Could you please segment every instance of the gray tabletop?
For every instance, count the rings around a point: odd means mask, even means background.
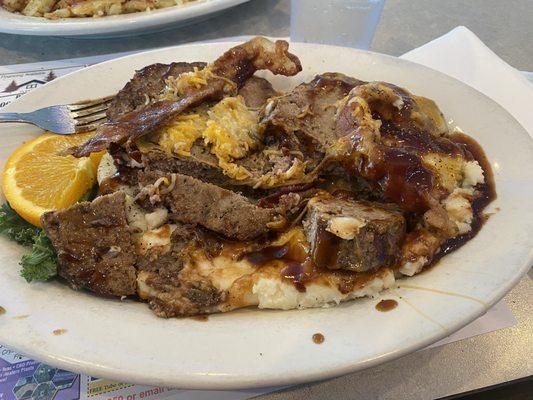
[[[260,396],[264,400],[295,399],[430,399],[490,386],[533,374],[533,359],[527,355],[533,353],[533,284],[531,276],[526,276],[505,299],[519,322],[513,327],[439,347],[421,351],[371,369],[326,381],[298,386],[276,393]],[[533,0],[387,0],[371,50],[398,56],[439,36],[459,25],[465,25],[475,33],[496,53],[515,68],[528,71],[533,71],[533,29],[531,23],[533,12]],[[166,32],[133,37],[101,40],[88,40],[57,38],[45,38],[0,34],[0,65],[60,59],[167,46],[187,42],[231,36],[260,34],[274,36],[289,36],[289,0],[254,0],[230,10],[202,24],[173,29]]]
[[[387,0],[372,48],[376,51],[392,55],[399,55],[423,44],[445,33],[459,25],[465,25],[475,33],[494,51],[512,66],[522,70],[533,70],[533,47],[531,17],[533,13],[533,0]],[[0,34],[0,65],[68,58],[168,46],[186,42],[211,39],[229,36],[258,34],[276,36],[289,36],[290,2],[286,0],[254,0],[223,13],[205,23],[170,30],[165,32],[125,38],[94,40],[36,37]]]

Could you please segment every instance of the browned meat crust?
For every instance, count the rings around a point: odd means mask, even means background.
[[[433,203],[447,194],[438,184],[431,171],[423,165],[422,156],[430,151],[448,156],[459,156],[471,160],[472,156],[465,153],[465,149],[442,135],[433,121],[421,112],[410,94],[394,85],[378,83],[372,83],[353,88],[345,105],[340,109],[335,128],[335,135],[342,140],[333,151],[340,152],[339,157],[344,166],[370,182],[376,183],[387,199],[394,202],[407,211],[422,213],[429,209]],[[357,97],[365,99],[368,106],[350,100]],[[366,111],[380,120],[368,121]],[[392,104],[396,101],[404,106],[399,108]],[[413,112],[420,116],[417,120],[412,117]]]
[[[466,147],[453,141],[451,136],[447,135],[448,128],[437,107],[429,100],[415,96],[403,89],[391,84],[380,82],[374,82],[353,88],[338,114],[335,131],[339,141],[330,149],[329,156],[344,166],[347,171],[366,180],[387,199],[413,215],[418,224],[407,236],[402,246],[402,265],[415,265],[419,268],[432,262],[440,247],[449,239],[459,234],[458,225],[452,221],[442,203],[458,185],[454,182],[450,188],[445,185],[437,172],[426,163],[424,157],[432,157],[446,169],[446,159],[471,161],[475,158]],[[479,192],[475,192],[468,202],[472,204]],[[485,174],[490,173],[490,169],[485,168]]]
[[[318,196],[310,201],[307,214],[303,223],[307,238],[311,246],[311,254],[313,261],[318,267],[332,269],[343,269],[358,272],[366,272],[392,266],[399,260],[400,250],[405,234],[405,220],[402,215],[392,207],[364,201],[343,200],[328,196]]]
[[[136,287],[135,252],[127,224],[124,205],[125,197],[123,193],[118,192],[110,195],[99,197],[91,203],[87,202],[79,203],[65,210],[44,213],[42,217],[42,224],[57,253],[59,265],[58,274],[65,279],[75,288],[86,288],[98,294],[116,296],[124,296],[136,294]]]
[[[247,42],[234,47],[226,52],[213,63],[213,73],[218,76],[228,79],[236,83],[240,88],[257,70],[268,70],[277,75],[291,76],[295,75],[302,70],[301,64],[298,58],[294,55],[288,52],[289,44],[283,40],[279,40],[273,42],[263,37],[255,37]]]
[[[245,192],[252,195],[254,191],[251,187],[260,176],[267,172],[270,165],[267,157],[261,152],[254,153],[242,159],[234,161],[238,165],[244,165],[254,178],[239,181],[228,177],[219,166],[217,157],[210,153],[209,149],[199,144],[195,144],[191,149],[190,156],[184,156],[172,155],[160,150],[153,150],[142,155],[143,165],[147,171],[157,170],[159,171],[184,174],[221,187],[235,191]]]
[[[136,266],[138,270],[145,271],[154,272],[168,279],[169,284],[175,283],[179,273],[188,259],[189,250],[195,246],[200,240],[201,231],[196,226],[177,223],[175,229],[172,233],[168,250],[161,252],[159,248],[150,249],[138,257]]]
[[[314,160],[315,167],[319,162],[327,150],[337,139],[335,135],[335,119],[337,108],[337,103],[347,95],[353,87],[365,83],[359,80],[337,73],[327,73],[316,76],[311,82],[300,84],[287,94],[270,100],[264,108],[263,113],[263,123],[267,124],[268,129],[280,132],[279,136],[283,136],[286,146],[292,149],[301,150],[308,160]]]
[[[268,69],[276,74],[293,75],[302,69],[297,58],[288,52],[288,43],[257,38],[227,51],[204,71],[166,81],[179,92],[178,101],[158,101],[166,79],[206,64],[193,63],[154,64],[139,71],[116,97],[109,112],[111,122],[101,128],[94,138],[73,152],[78,157],[107,146],[118,172],[99,187],[105,195],[90,203],[77,204],[66,210],[43,214],[42,223],[59,256],[59,274],[75,287],[86,288],[98,294],[120,296],[137,293],[159,316],[168,317],[220,312],[255,304],[250,297],[256,267],[265,275],[292,281],[300,292],[312,281],[329,285],[345,295],[374,277],[394,269],[407,276],[416,273],[455,246],[450,239],[462,244],[479,230],[480,211],[493,197],[489,196],[481,203],[479,170],[470,147],[451,137],[441,113],[431,100],[421,98],[393,85],[380,82],[367,83],[336,73],[324,73],[280,96],[265,79],[252,76],[257,69]],[[193,144],[188,157],[168,154],[158,150],[140,153],[134,139],[160,129],[178,114],[202,104],[241,94],[249,108],[260,108],[262,143],[254,143],[244,157],[230,161],[251,173],[242,181],[227,177],[208,145]],[[231,290],[218,274],[235,271],[237,292]],[[125,204],[130,202],[120,190],[129,192],[138,206],[129,206],[126,219]],[[466,210],[464,217],[451,214],[461,207]],[[486,175],[491,170],[483,164]]]
[[[313,182],[317,177],[309,174],[294,178],[289,181],[281,181],[266,187],[257,184],[265,174],[272,173],[276,171],[287,171],[297,159],[303,162],[301,155],[295,155],[291,153],[279,143],[273,143],[240,159],[234,160],[235,164],[244,168],[250,173],[250,177],[242,180],[238,180],[228,177],[218,164],[218,158],[210,152],[209,148],[197,143],[192,146],[189,156],[172,155],[162,150],[152,150],[142,155],[143,164],[146,170],[157,170],[165,172],[181,173],[234,191],[242,192],[253,197],[261,197],[269,190],[285,186],[292,186],[296,184]],[[276,153],[268,154],[268,150]]]
[[[204,147],[194,146],[189,157],[181,157],[173,156],[161,150],[154,150],[143,154],[142,159],[146,171],[158,171],[185,174],[190,176],[222,187],[226,187],[234,185],[235,181],[224,174],[222,169],[218,165],[218,161],[216,157],[206,152]]]
[[[195,68],[204,68],[207,63],[199,62],[188,63],[184,62],[176,62],[178,63],[164,64],[156,63],[145,67],[137,71],[134,76],[117,94],[111,103],[107,111],[107,116],[110,121],[115,121],[121,115],[128,113],[155,101],[165,87],[165,80],[171,76],[175,77],[185,72],[191,72]]]
[[[99,127],[95,136],[80,146],[70,149],[69,153],[77,157],[87,156],[92,152],[103,150],[111,143],[122,143],[127,140],[132,141],[146,134],[153,132],[167,124],[177,115],[188,109],[206,102],[221,100],[228,93],[235,94],[235,90],[242,86],[257,70],[267,69],[276,74],[291,76],[301,71],[301,65],[296,57],[288,52],[288,43],[284,41],[278,41],[274,43],[264,38],[257,37],[228,51],[213,63],[212,70],[214,76],[208,79],[207,84],[198,88],[190,87],[178,101],[161,101],[150,104],[140,109],[121,116],[115,121],[104,124]]]
[[[279,212],[275,209],[262,208],[253,204],[245,197],[236,193],[185,175],[177,174],[166,174],[155,171],[141,173],[139,179],[142,186],[153,185],[160,177],[166,177],[169,182],[174,182],[173,188],[168,193],[160,195],[162,203],[170,209],[172,219],[187,224],[197,224],[232,239],[244,240],[250,240],[270,231],[269,224],[280,220]]]
[[[155,314],[164,318],[191,316],[201,314],[207,314],[219,312],[219,304],[225,300],[226,293],[219,291],[208,282],[200,279],[176,279],[176,284],[172,284],[167,277],[151,272],[142,272],[143,280],[143,285],[149,288],[152,294],[147,296],[150,307]]]
[[[165,86],[165,80],[170,77],[176,77],[183,73],[192,71],[196,68],[200,69],[205,67],[207,63],[199,62],[188,63],[184,62],[178,62],[169,64],[162,64],[158,63],[150,65],[136,72],[133,78],[117,94],[111,103],[107,111],[108,121],[116,121],[120,116],[136,110],[156,101],[163,90]],[[238,94],[244,97],[246,105],[251,108],[258,108],[270,97],[274,96],[276,92],[268,81],[264,79],[256,77],[251,77],[240,89]]]
[[[141,279],[141,288],[149,288],[149,293],[143,294],[155,314],[165,318],[218,312],[217,306],[225,298],[225,293],[219,291],[208,282],[192,272],[190,267],[188,272],[182,272],[187,263],[194,263],[190,255],[194,250],[201,250],[209,257],[219,254],[222,244],[222,240],[198,226],[175,223],[175,228],[170,239],[170,243],[167,250],[156,249],[138,257],[137,266]]]
[[[265,79],[254,76],[251,76],[239,90],[238,94],[244,98],[245,103],[247,107],[253,109],[257,109],[261,107],[268,99],[279,94],[276,92],[269,81]]]
[[[118,117],[115,121],[106,123],[102,125],[97,129],[97,133],[91,139],[79,146],[74,147],[67,152],[76,157],[84,157],[93,152],[104,150],[112,143],[122,144],[127,139],[134,140],[149,133],[153,132],[166,125],[177,115],[186,110],[207,102],[220,100],[225,94],[224,88],[227,82],[220,80],[216,80],[211,85],[205,86],[195,91],[175,102],[169,101],[160,101]]]

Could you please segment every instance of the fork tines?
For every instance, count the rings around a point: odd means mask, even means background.
[[[107,97],[92,101],[78,103],[67,106],[70,112],[71,117],[76,121],[76,132],[88,131],[95,128],[106,120],[106,112],[110,103],[114,96]]]

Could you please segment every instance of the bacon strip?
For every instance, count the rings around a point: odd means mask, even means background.
[[[234,82],[238,88],[258,70],[266,69],[275,74],[290,76],[296,75],[302,69],[301,64],[296,56],[288,52],[288,42],[279,40],[274,43],[263,37],[257,37],[227,51],[212,64],[213,77],[208,80],[206,85],[199,88],[190,88],[182,98],[177,101],[161,101],[150,104],[139,110],[125,114],[114,121],[103,124],[98,128],[95,136],[79,146],[67,150],[66,154],[71,154],[76,157],[84,157],[93,152],[104,150],[111,143],[123,143],[127,141],[133,141],[142,136],[153,132],[169,123],[175,117],[186,110],[197,106],[208,101],[218,101],[228,94],[228,90],[235,90],[235,88],[228,89],[228,81]]]
[[[212,70],[214,74],[228,79],[236,83],[239,87],[258,70],[268,70],[277,75],[291,76],[295,75],[302,70],[301,64],[298,58],[294,55],[288,52],[289,45],[286,41],[280,40],[273,42],[263,37],[256,37],[244,43],[229,50],[216,60],[213,64]]]

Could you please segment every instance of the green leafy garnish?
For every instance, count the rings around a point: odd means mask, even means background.
[[[47,280],[53,277],[57,274],[57,256],[50,240],[44,231],[42,230],[34,237],[34,241],[31,254],[23,255],[20,262],[21,267],[21,276],[25,278],[28,283],[34,280],[43,281]]]
[[[34,237],[39,233],[40,229],[30,224],[21,217],[10,207],[8,203],[4,203],[0,209],[0,234],[4,235],[13,240],[19,244],[28,246],[34,244]]]
[[[25,278],[28,282],[35,280],[48,280],[57,274],[57,257],[51,242],[43,230],[30,224],[21,217],[10,207],[8,203],[4,203],[0,209],[0,234],[4,235],[19,244],[32,247],[31,253],[23,256],[20,261],[21,269],[21,276]]]
[[[98,193],[98,185],[95,184],[82,195],[78,201],[78,202],[91,201],[95,199]]]

